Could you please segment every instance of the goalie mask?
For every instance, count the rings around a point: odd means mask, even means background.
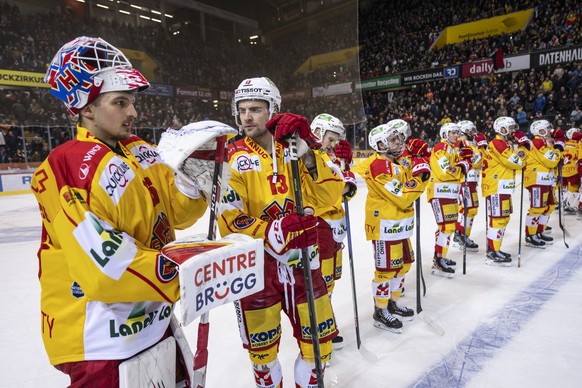
[[[67,43],[61,47],[52,60],[44,79],[51,87],[51,93],[64,103],[70,115],[76,115],[84,107],[91,102],[101,93],[117,91],[143,91],[151,85],[138,70],[134,69],[131,63],[121,51],[101,38],[94,38],[82,36]]]
[[[232,113],[235,118],[236,124],[240,127],[242,126],[239,115],[238,107],[238,103],[245,100],[261,100],[267,102],[269,111],[269,119],[273,117],[276,113],[280,112],[282,99],[279,91],[275,84],[267,77],[258,77],[254,78],[245,79],[234,92],[232,103]]]
[[[514,119],[510,117],[505,116],[501,116],[494,121],[493,126],[494,131],[499,134],[506,137],[515,131],[518,127]]]
[[[548,138],[551,135],[553,128],[552,124],[549,121],[545,120],[536,120],[531,124],[530,129],[530,133],[536,136],[544,138]]]
[[[319,140],[321,142],[328,131],[338,134],[340,139],[345,139],[345,129],[342,122],[334,116],[324,113],[315,117],[310,126],[312,132]]]
[[[397,123],[394,123],[395,119],[385,124],[379,125],[371,130],[368,137],[370,147],[379,153],[386,154],[396,157],[401,155],[405,147],[405,141],[404,136],[399,131],[397,127]]]

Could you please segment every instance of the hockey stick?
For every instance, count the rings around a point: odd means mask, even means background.
[[[559,187],[558,194],[558,202],[559,204],[558,209],[559,221],[559,225],[563,233],[563,241],[566,248],[570,248],[566,241],[566,230],[563,224],[562,215],[562,201],[563,197],[562,192],[563,187],[562,176],[562,163],[561,159],[558,165],[558,183]]]
[[[354,314],[354,320],[356,335],[357,347],[363,357],[367,360],[373,362],[377,361],[378,357],[367,349],[364,345],[361,340],[359,326],[359,322],[357,300],[357,296],[355,280],[355,276],[353,259],[353,255],[351,235],[351,231],[348,199],[344,196],[343,200],[345,213],[347,236],[347,240],[349,259],[350,270],[351,276],[352,294]]]
[[[321,354],[319,342],[319,336],[317,328],[317,322],[315,306],[315,301],[309,256],[306,248],[301,248],[301,261],[303,268],[306,286],[308,307],[310,322],[310,328],[315,361],[316,374],[319,388],[324,388],[323,372],[321,360]],[[295,204],[296,213],[300,216],[304,215],[303,199],[301,189],[300,173],[298,163],[297,139],[297,133],[288,140],[294,190]]]
[[[215,167],[214,165],[213,180],[214,184],[212,188],[210,208],[210,216],[207,240],[216,240],[217,218],[217,209],[221,199],[220,195],[222,183],[222,170],[226,155],[226,135],[216,138],[216,149],[214,157]],[[208,358],[209,317],[209,313],[204,313],[200,318],[198,327],[196,351],[194,355],[193,375],[194,388],[205,388],[205,383]]]
[[[464,230],[463,235],[463,274],[466,274],[466,256],[467,234],[467,195],[470,195],[470,191],[467,185],[467,177],[468,171],[465,175],[464,180],[462,200],[463,202],[463,226]]]
[[[418,197],[415,201],[416,210],[415,208],[416,236],[416,254],[418,262],[417,269],[417,280],[419,277],[422,283],[423,291],[423,296],[426,296],[426,286],[425,281],[422,270],[421,263],[420,235],[420,200]],[[417,299],[420,294],[420,283],[417,282]],[[418,299],[418,306],[420,302]]]
[[[445,333],[444,329],[435,322],[429,317],[425,315],[422,309],[420,297],[420,284],[419,279],[422,279],[423,286],[426,294],[426,289],[422,272],[421,246],[420,241],[420,199],[415,199],[416,210],[415,208],[416,216],[416,249],[417,253],[416,260],[417,260],[416,267],[416,273],[417,279],[416,286],[417,312],[417,316],[422,319],[433,332],[442,337]]]
[[[525,167],[523,167],[521,172],[520,197],[519,228],[518,233],[519,231],[518,244],[518,263],[517,265],[519,269],[521,266],[521,262],[522,240],[522,227],[523,219],[522,221],[523,215],[523,206],[524,184],[524,177]]]

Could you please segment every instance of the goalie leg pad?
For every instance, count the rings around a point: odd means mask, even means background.
[[[119,365],[119,387],[123,388],[153,386],[175,386],[176,362],[176,342],[174,337],[169,337],[143,352],[125,361]]]

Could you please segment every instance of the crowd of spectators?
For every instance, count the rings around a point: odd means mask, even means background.
[[[485,1],[456,0],[440,3],[412,0],[407,2],[391,1],[365,1],[359,14],[347,13],[293,32],[293,39],[283,36],[256,47],[225,39],[203,42],[193,29],[174,36],[157,24],[137,26],[109,20],[95,19],[82,23],[54,11],[23,12],[16,6],[0,1],[0,68],[44,73],[51,57],[65,41],[79,35],[102,36],[115,45],[145,51],[161,63],[155,74],[155,82],[177,85],[194,85],[212,90],[231,91],[246,76],[268,75],[285,92],[388,74],[470,61],[487,57],[495,48],[502,48],[505,55],[581,43],[581,27],[582,5],[573,0],[543,1],[539,0]],[[312,117],[325,111],[334,114],[349,124],[349,139],[359,148],[366,148],[366,130],[393,118],[401,117],[410,121],[415,132],[432,141],[443,119],[472,119],[486,133],[490,130],[492,121],[500,115],[511,115],[525,129],[534,118],[544,116],[562,126],[581,125],[582,68],[578,62],[563,65],[478,78],[431,82],[409,89],[382,93],[371,92],[310,99],[283,99],[283,109]],[[42,159],[49,150],[72,136],[74,125],[59,102],[45,89],[4,90],[0,95],[0,160],[15,162]],[[140,95],[137,102],[139,134],[154,143],[158,138],[157,133],[173,124],[212,119],[232,123],[230,102],[221,100],[218,104],[206,100]],[[448,26],[530,8],[535,8],[533,18],[523,31],[428,50],[442,29]],[[343,49],[352,47],[360,43],[360,59],[323,69],[315,67],[296,74],[295,70],[311,55]]]

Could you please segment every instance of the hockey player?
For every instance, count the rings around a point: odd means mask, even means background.
[[[566,133],[567,140],[565,144],[564,155],[564,163],[562,169],[563,203],[564,214],[568,214],[572,215],[577,213],[579,200],[580,176],[578,173],[579,155],[580,140],[582,139],[582,134],[578,128],[570,128]]]
[[[552,244],[553,238],[543,234],[551,211],[555,208],[554,191],[554,172],[560,159],[559,153],[556,153],[553,148],[548,145],[547,140],[551,138],[551,134],[553,130],[552,125],[546,120],[535,120],[530,127],[530,132],[534,137],[525,159],[524,178],[524,186],[528,191],[530,195],[530,207],[526,216],[525,229],[526,236],[525,241],[526,246],[538,248],[545,248],[546,245]]]
[[[281,310],[288,316],[300,351],[295,363],[295,382],[298,387],[316,387],[317,383],[312,335],[306,328],[310,327],[307,292],[303,270],[300,266],[300,249],[305,248],[309,251],[319,339],[322,363],[329,361],[332,350],[332,339],[337,334],[333,311],[319,265],[316,228],[317,218],[312,215],[301,216],[296,213],[291,165],[286,139],[297,131],[302,140],[298,144],[300,157],[301,182],[304,204],[312,206],[312,198],[307,194],[312,190],[313,176],[317,176],[317,166],[313,159],[314,154],[307,145],[319,146],[305,117],[287,113],[280,115],[281,95],[274,83],[266,77],[244,79],[234,93],[232,108],[235,121],[245,136],[229,146],[229,159],[232,175],[228,191],[220,208],[219,227],[222,236],[234,233],[241,233],[265,240],[265,286],[264,290],[235,302],[241,340],[250,357],[257,387],[282,387],[282,369],[278,359],[278,353],[281,334]]]
[[[494,121],[493,126],[496,136],[489,143],[482,169],[482,194],[486,201],[486,209],[488,218],[486,263],[490,265],[511,266],[511,255],[501,250],[502,241],[513,210],[512,201],[512,194],[515,189],[516,171],[522,169],[523,165],[522,160],[514,150],[509,139],[515,139],[520,146],[529,147],[529,139],[521,132],[514,132],[518,127],[514,119],[502,115]]]
[[[342,274],[342,253],[343,241],[346,235],[345,214],[342,204],[344,196],[351,198],[356,194],[357,186],[354,175],[350,170],[352,162],[352,149],[350,143],[345,140],[345,129],[342,122],[337,118],[331,115],[324,113],[315,117],[311,124],[311,130],[321,143],[321,149],[313,152],[321,154],[316,159],[318,172],[317,177],[314,181],[312,197],[314,198],[315,214],[318,219],[318,245],[322,272],[330,298],[334,289],[335,281],[340,279]],[[343,336],[337,335],[332,341],[334,351],[343,348]]]
[[[375,327],[401,334],[402,322],[395,315],[405,320],[411,320],[414,314],[413,310],[398,304],[397,300],[400,294],[403,279],[414,261],[414,255],[410,239],[414,229],[414,202],[423,192],[430,174],[430,170],[427,159],[414,154],[411,158],[412,176],[408,178],[406,170],[395,161],[402,153],[405,147],[404,138],[398,128],[402,125],[401,120],[392,120],[371,130],[369,134],[369,144],[376,152],[353,169],[365,179],[368,189],[366,203],[365,230],[367,239],[372,241],[374,248],[375,269],[372,289],[375,303],[373,317]]]
[[[469,238],[471,231],[474,218],[478,212],[479,202],[477,189],[483,160],[483,148],[485,148],[487,143],[483,135],[477,132],[475,124],[471,121],[467,120],[463,120],[458,123],[460,135],[456,145],[458,147],[464,144],[473,150],[473,158],[471,162],[472,168],[466,176],[466,181],[461,182],[461,191],[459,199],[459,214],[455,229],[455,233],[453,241],[461,247],[466,246],[466,250],[472,252],[477,252],[479,247],[473,240]],[[467,214],[465,219],[465,209]],[[467,227],[465,231],[465,221]]]
[[[156,148],[131,133],[137,114],[134,104],[135,93],[146,89],[150,84],[131,64],[121,51],[100,38],[79,37],[66,44],[59,50],[50,64],[45,80],[51,87],[52,94],[63,101],[69,113],[78,117],[76,138],[56,147],[34,173],[31,188],[38,202],[42,219],[42,239],[39,251],[42,336],[50,363],[69,376],[73,387],[90,386],[119,387],[118,366],[126,359],[152,346],[169,335],[169,315],[179,296],[177,270],[160,255],[161,247],[175,238],[175,229],[188,227],[204,214],[207,206],[199,188],[174,177],[174,171],[164,164]]]
[[[432,274],[452,278],[455,272],[456,262],[446,258],[450,243],[450,238],[454,233],[458,215],[458,201],[461,184],[464,180],[464,176],[470,171],[473,158],[473,151],[469,145],[462,143],[458,153],[455,146],[460,133],[459,126],[455,123],[444,123],[440,129],[441,141],[433,147],[430,158],[431,175],[427,190],[427,198],[432,207],[434,215],[438,228],[435,234],[435,249]]]

